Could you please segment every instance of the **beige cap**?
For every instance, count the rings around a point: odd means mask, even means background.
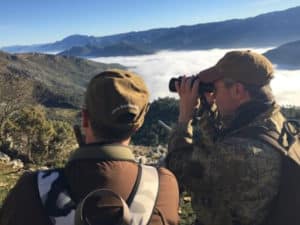
[[[141,77],[131,72],[123,70],[108,70],[110,71],[105,71],[95,76],[89,83],[85,96],[86,107],[90,116],[94,119],[95,122],[104,126],[105,127],[109,127],[114,129],[127,130],[133,128],[138,128],[143,125],[145,113],[147,112],[149,99],[149,92],[144,82]]]
[[[252,84],[261,86],[269,83],[273,76],[273,67],[271,62],[264,56],[260,54],[248,50],[246,51],[233,51],[226,53],[224,57],[220,59],[216,65],[210,68],[200,72],[198,75],[202,82],[209,83],[219,79],[226,78],[230,78],[237,81],[247,84]]]

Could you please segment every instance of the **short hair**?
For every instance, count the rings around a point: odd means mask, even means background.
[[[91,127],[96,138],[105,139],[103,140],[110,141],[119,141],[124,140],[130,137],[135,133],[135,129],[131,128],[123,129],[118,128],[118,129],[107,126],[101,123],[95,117],[94,119],[92,115],[89,115],[89,119],[91,124]],[[128,117],[127,118],[133,118],[131,117],[135,115],[128,115]],[[128,120],[124,117],[123,118],[124,120]],[[88,108],[87,111],[88,113]]]
[[[246,90],[247,90],[251,98],[251,99],[255,100],[264,101],[274,101],[274,96],[270,84],[268,83],[262,86],[257,85],[253,84],[249,84],[233,80],[234,79],[229,78],[225,78],[221,80],[223,80],[225,87],[229,88],[230,87],[234,84],[237,83],[241,83],[245,89]]]

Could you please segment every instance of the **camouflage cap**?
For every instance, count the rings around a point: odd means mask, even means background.
[[[141,77],[131,72],[123,70],[108,70],[101,73],[92,78],[87,88],[85,99],[86,108],[90,117],[99,125],[117,130],[127,130],[141,127],[144,121],[144,116],[148,109],[149,93],[145,84]]]
[[[268,84],[273,77],[273,67],[271,62],[264,56],[260,54],[248,50],[246,51],[233,51],[226,53],[224,57],[220,59],[216,65],[210,68],[200,72],[198,75],[201,81],[208,83],[212,82],[219,79],[225,78],[229,78],[246,84],[250,84],[262,86],[263,85]]]

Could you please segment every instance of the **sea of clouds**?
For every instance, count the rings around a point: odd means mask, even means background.
[[[190,51],[162,51],[152,55],[125,57],[107,57],[91,58],[95,61],[107,63],[119,63],[125,66],[129,67],[129,69],[141,75],[147,84],[150,90],[152,100],[162,97],[177,97],[177,94],[170,93],[168,89],[168,83],[171,77],[176,77],[183,74],[188,75],[195,74],[202,70],[212,66],[227,52],[234,49],[210,49],[212,50]],[[272,81],[271,85],[278,103],[282,105],[295,105],[300,106],[300,70],[289,70],[280,68],[275,65],[275,77]],[[250,49],[257,52],[264,53],[271,48],[262,48],[260,49]]]

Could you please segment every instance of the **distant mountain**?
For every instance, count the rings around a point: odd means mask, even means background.
[[[97,38],[93,37],[94,36],[78,35],[73,35],[67,37],[60,41],[57,41],[53,43],[45,44],[40,44],[25,46],[19,45],[21,46],[11,46],[2,48],[2,50],[7,52],[14,53],[38,52],[57,52],[64,51],[64,50],[72,48],[74,46],[82,46],[90,44],[92,45],[97,43]]]
[[[288,69],[300,69],[300,40],[298,41],[292,42],[282,45],[277,48],[267,51],[267,52],[263,54],[270,59],[274,64],[278,64],[279,66],[284,67]]]
[[[11,53],[20,53],[33,52],[37,51],[38,53],[39,49],[45,44],[35,44],[33,45],[17,45],[5,47],[1,48],[0,50],[3,51]]]
[[[173,50],[191,50],[217,48],[261,47],[277,46],[282,44],[300,39],[300,6],[286,10],[268,13],[245,19],[236,19],[219,22],[207,23],[188,26],[181,26],[173,28],[167,28],[155,29],[138,32],[132,32],[120,34],[101,37],[78,35],[70,36],[60,41],[48,44],[29,46],[7,47],[2,49],[12,52],[27,51],[29,47],[31,51],[43,52],[48,51],[64,51],[74,47],[83,47],[83,49],[77,48],[70,52],[86,53],[91,51],[88,46],[99,49],[109,46],[113,46],[119,43],[126,43],[133,47],[146,51]],[[114,47],[110,53],[108,48],[101,54],[113,55],[117,53]],[[124,54],[129,52],[124,50]]]
[[[36,97],[41,101],[41,103],[47,106],[76,107],[80,107],[82,103],[82,96],[88,82],[95,74],[108,69],[115,68],[126,68],[118,64],[107,64],[99,63],[88,60],[67,56],[59,56],[36,53],[20,54],[9,54],[4,52],[0,52],[0,76],[20,76],[29,80],[34,87]]]
[[[77,46],[65,51],[62,52],[58,54],[60,55],[76,56],[89,57],[98,57],[119,56],[126,56],[143,55],[152,54],[155,52],[151,51],[150,51],[122,42],[114,44],[102,47],[101,47],[94,45],[90,45],[90,44],[83,47]]]

